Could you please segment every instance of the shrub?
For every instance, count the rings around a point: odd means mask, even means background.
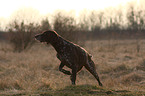
[[[40,29],[38,25],[35,26],[33,23],[29,23],[28,25],[24,24],[23,20],[21,23],[19,23],[16,21],[14,21],[11,25],[10,23],[10,28],[8,29],[9,31],[9,37],[10,43],[11,43],[13,47],[15,52],[21,52],[26,49],[30,48],[34,43],[34,33],[38,32]]]

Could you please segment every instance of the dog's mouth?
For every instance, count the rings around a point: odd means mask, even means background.
[[[41,36],[37,35],[36,34],[35,38],[37,41],[42,42],[43,42],[43,39],[42,41]]]
[[[41,36],[35,36],[35,39],[40,40],[41,38]]]
[[[42,39],[40,35],[36,35],[35,38],[35,40],[39,41],[41,43],[45,43],[49,44],[49,42],[46,42],[46,41]]]
[[[36,39],[38,42],[43,43],[44,41]]]

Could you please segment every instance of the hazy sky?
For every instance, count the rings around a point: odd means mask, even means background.
[[[102,9],[109,6],[116,6],[120,4],[125,4],[130,1],[134,1],[132,0],[0,0],[0,17],[8,17],[16,10],[23,7],[31,7],[37,9],[42,14],[50,13],[57,9],[72,10],[72,9],[76,11],[77,12],[78,12],[83,9],[85,8],[86,9]]]
[[[53,13],[56,10],[63,10],[68,11],[72,10],[76,13],[72,15],[78,15],[80,11],[84,10],[82,9],[91,10],[95,10],[104,9],[112,6],[113,7],[117,7],[119,5],[123,6],[127,4],[127,3],[131,1],[135,1],[140,2],[141,0],[0,0],[0,29],[4,29],[10,21],[14,19],[19,17],[19,16],[24,18],[26,17],[33,22],[34,21],[40,21],[40,19],[43,15],[43,17],[49,13]],[[22,10],[19,10],[17,9],[21,9]],[[143,1],[145,0],[142,0]],[[20,12],[17,12],[18,11]]]

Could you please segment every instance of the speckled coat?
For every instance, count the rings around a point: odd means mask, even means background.
[[[102,86],[102,84],[99,79],[99,77],[96,71],[95,65],[93,61],[91,59],[92,56],[83,48],[78,45],[71,42],[67,40],[66,40],[55,32],[56,31],[47,30],[49,31],[45,31],[35,36],[35,38],[41,42],[47,42],[48,45],[49,43],[54,47],[57,52],[57,57],[61,62],[60,67],[59,65],[59,70],[65,74],[70,75],[71,75],[71,78],[72,84],[75,84],[76,78],[76,74],[81,70],[83,66],[96,78],[100,86]],[[68,71],[62,68],[65,66],[66,66],[72,69],[72,72]]]

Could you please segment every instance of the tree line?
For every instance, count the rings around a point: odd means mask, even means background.
[[[125,38],[130,38],[131,36],[138,37],[142,36],[144,39],[145,31],[145,10],[135,8],[132,4],[127,10],[126,14],[124,14],[122,10],[117,10],[115,13],[113,8],[111,12],[116,14],[108,16],[106,15],[110,13],[109,12],[103,11],[90,11],[86,16],[85,11],[83,16],[82,14],[78,21],[74,16],[67,15],[62,12],[58,12],[53,18],[53,21],[50,22],[49,18],[42,19],[40,23],[35,23],[32,22],[27,24],[25,20],[19,21],[15,19],[13,22],[11,22],[7,28],[7,30],[9,34],[9,40],[12,44],[15,51],[20,52],[21,52],[26,49],[31,47],[34,43],[34,35],[48,29],[54,30],[56,31],[65,38],[76,43],[82,43],[86,40],[88,39],[113,38],[118,38],[122,36],[127,37]]]

